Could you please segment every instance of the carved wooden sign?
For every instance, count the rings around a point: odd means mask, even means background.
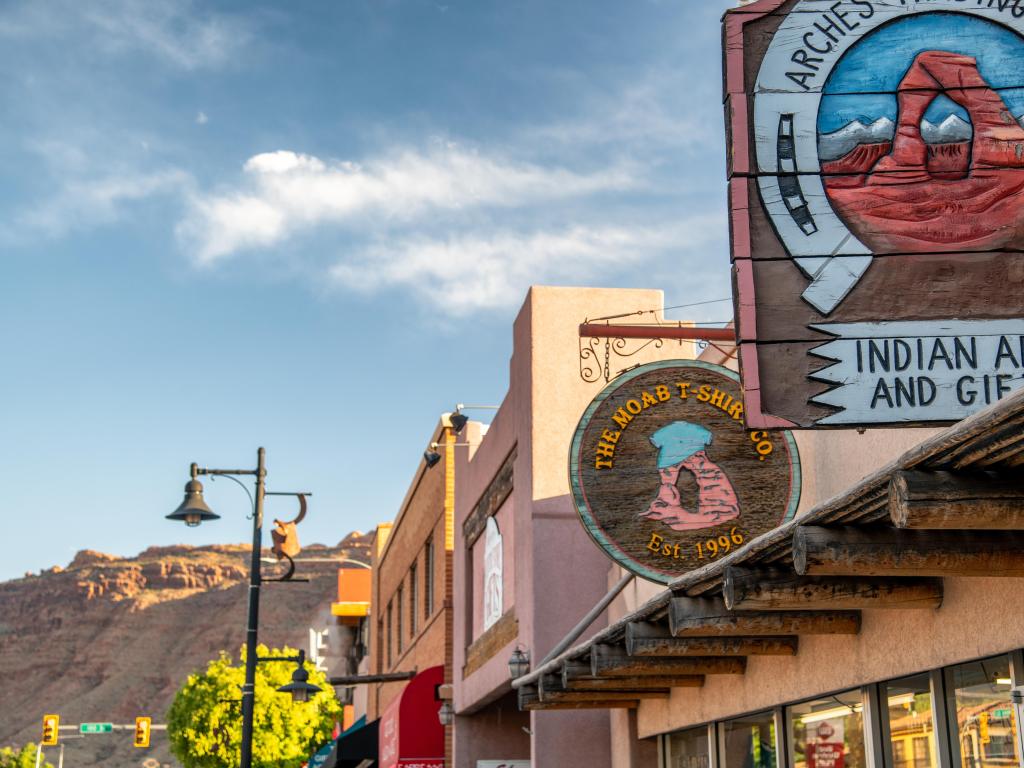
[[[731,245],[740,358],[748,425],[759,428],[955,422],[1024,385],[1024,0],[761,0],[729,11],[725,17],[725,89],[729,159]]]
[[[570,453],[570,478],[576,507],[590,536],[613,560],[639,576],[663,583],[708,563],[793,516],[800,496],[800,465],[794,439],[787,431],[748,430],[743,424],[744,410],[737,374],[729,370],[698,361],[673,360],[643,365],[612,381],[587,408],[575,432]]]

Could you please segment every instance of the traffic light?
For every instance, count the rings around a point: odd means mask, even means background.
[[[134,747],[139,748],[146,748],[150,746],[151,728],[152,717],[137,717],[135,723]]]
[[[58,741],[59,725],[60,716],[56,714],[48,714],[43,716],[43,724],[41,744],[44,746],[50,746],[57,745]]]

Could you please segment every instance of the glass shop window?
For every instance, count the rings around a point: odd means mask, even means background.
[[[787,707],[788,728],[790,736],[790,755],[792,768],[866,768],[866,759],[863,717],[863,699],[859,689]]]
[[[1008,656],[1002,656],[955,666],[946,671],[946,685],[951,711],[955,713],[959,744],[953,744],[954,749],[959,748],[962,768],[1016,768],[1019,764],[1016,734],[1011,697],[1012,683]]]
[[[665,745],[666,752],[665,759],[665,768],[710,768],[710,762],[708,730],[707,726],[699,727],[671,734],[666,738]]]
[[[891,750],[891,768],[935,768],[939,765],[936,747],[932,701],[928,674],[920,674],[884,683],[882,692],[887,710],[889,742]]]
[[[767,712],[759,714],[742,717],[719,723],[720,752],[722,768],[778,768],[777,745],[773,712]]]

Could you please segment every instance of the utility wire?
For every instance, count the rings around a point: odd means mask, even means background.
[[[585,322],[594,322],[646,314],[655,314],[670,310],[687,308],[732,301],[732,297],[684,304],[646,310],[637,310],[637,311],[590,319]]]

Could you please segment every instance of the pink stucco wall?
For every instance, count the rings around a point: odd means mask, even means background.
[[[534,663],[539,662],[607,591],[608,561],[587,536],[578,519],[570,494],[567,465],[572,434],[584,409],[605,383],[584,383],[579,372],[578,325],[588,318],[663,305],[661,291],[534,287],[531,291],[513,326],[513,351],[507,396],[479,445],[461,453],[456,472],[455,585],[472,583],[462,525],[514,447],[514,486],[506,520],[498,519],[503,536],[508,536],[511,550],[505,549],[505,585],[514,584],[518,635],[468,677],[463,677],[467,646],[479,633],[472,614],[482,607],[472,587],[456,595],[454,661],[454,706],[459,715],[455,732],[455,768],[473,768],[488,734],[483,725],[494,703],[511,691],[507,662],[517,644],[528,650]],[[532,768],[611,768],[610,720],[607,711],[531,712],[530,731]],[[692,344],[672,348],[679,356],[693,357]],[[641,353],[630,364],[658,358]],[[607,624],[602,616],[590,631]]]

